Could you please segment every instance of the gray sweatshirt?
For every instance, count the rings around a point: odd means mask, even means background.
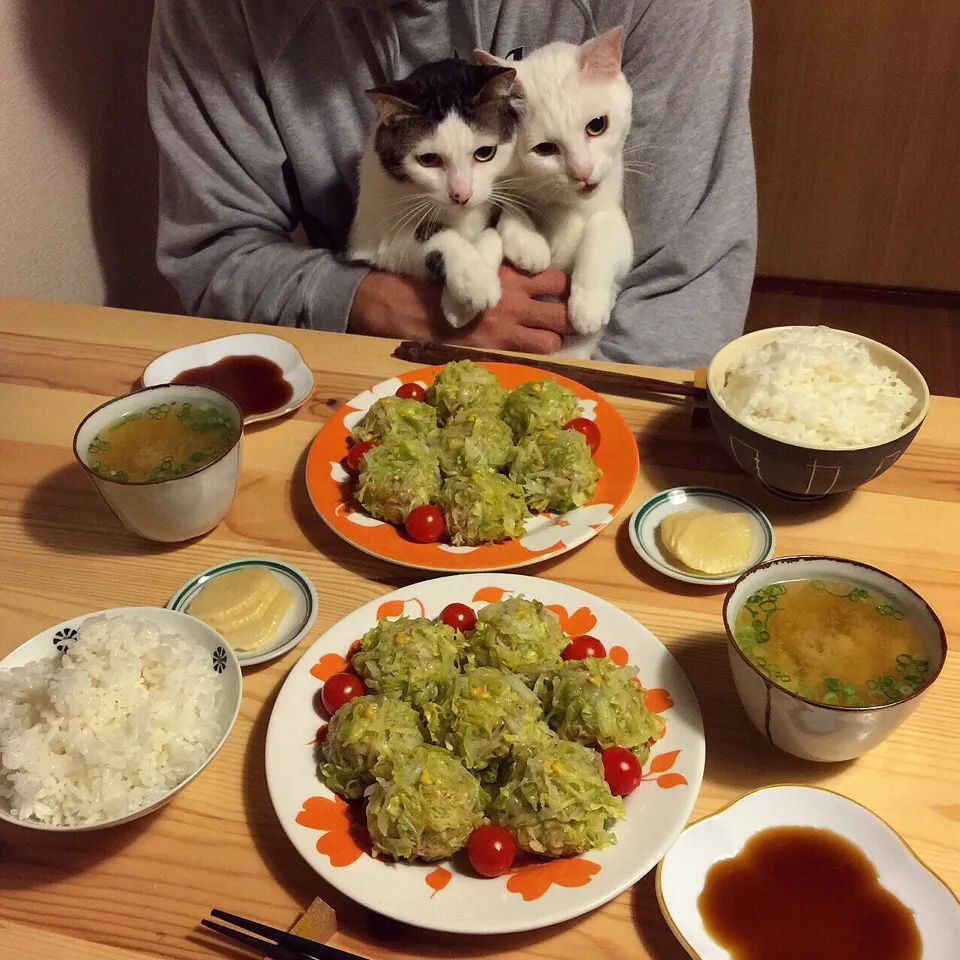
[[[356,204],[358,161],[376,116],[363,90],[404,75],[424,62],[481,48],[501,56],[556,40],[580,43],[599,31],[625,24],[624,69],[634,91],[634,129],[629,141],[646,145],[631,155],[644,169],[627,177],[626,205],[635,243],[635,268],[628,276],[598,351],[603,358],[685,368],[703,362],[742,330],[755,265],[756,199],[748,104],[752,44],[749,0],[338,0],[156,0],[149,70],[149,109],[161,156],[158,264],[190,312],[208,316],[343,332],[355,291],[366,270],[340,259]],[[299,224],[309,240],[309,248],[290,238]]]

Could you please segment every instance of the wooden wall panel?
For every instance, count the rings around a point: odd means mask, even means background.
[[[755,61],[752,102],[760,210],[759,274],[855,283],[953,290],[960,290],[960,2],[956,0],[870,0],[755,0]]]

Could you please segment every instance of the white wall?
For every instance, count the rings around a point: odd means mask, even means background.
[[[156,271],[154,259],[156,220],[156,154],[145,109],[145,69],[152,3],[148,0],[0,0],[0,293],[146,309],[177,311],[177,300]]]

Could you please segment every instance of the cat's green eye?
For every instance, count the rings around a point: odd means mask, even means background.
[[[586,125],[585,130],[588,136],[593,137],[599,136],[607,130],[608,126],[608,119],[606,115],[592,118]]]
[[[438,154],[429,152],[415,156],[415,160],[422,166],[427,167],[438,167],[442,165],[442,159]]]
[[[496,154],[498,148],[494,145],[486,145],[477,149],[473,155],[474,160],[482,163],[489,162]]]
[[[542,157],[546,157],[553,156],[559,153],[559,148],[557,144],[550,142],[542,142],[537,144],[532,148],[534,153]]]

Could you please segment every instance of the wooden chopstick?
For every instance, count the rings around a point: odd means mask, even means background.
[[[260,956],[267,957],[271,960],[304,960],[306,955],[300,952],[294,952],[269,941],[242,932],[207,919],[200,920],[202,926],[238,943],[242,944],[257,952]]]
[[[268,939],[259,939],[205,919],[200,921],[202,925],[262,951],[266,955],[274,957],[269,948],[274,947],[284,953],[280,960],[300,960],[305,957],[314,960],[357,960],[356,955],[258,922],[217,909],[212,909],[212,916]]]
[[[683,382],[679,383],[620,372],[585,367],[537,358],[519,357],[496,352],[430,342],[404,341],[395,350],[393,354],[396,358],[424,364],[437,364],[466,359],[476,362],[494,362],[519,363],[570,378],[597,391],[621,396],[642,397],[650,394],[673,395],[700,398],[706,398],[706,389],[693,383]]]

